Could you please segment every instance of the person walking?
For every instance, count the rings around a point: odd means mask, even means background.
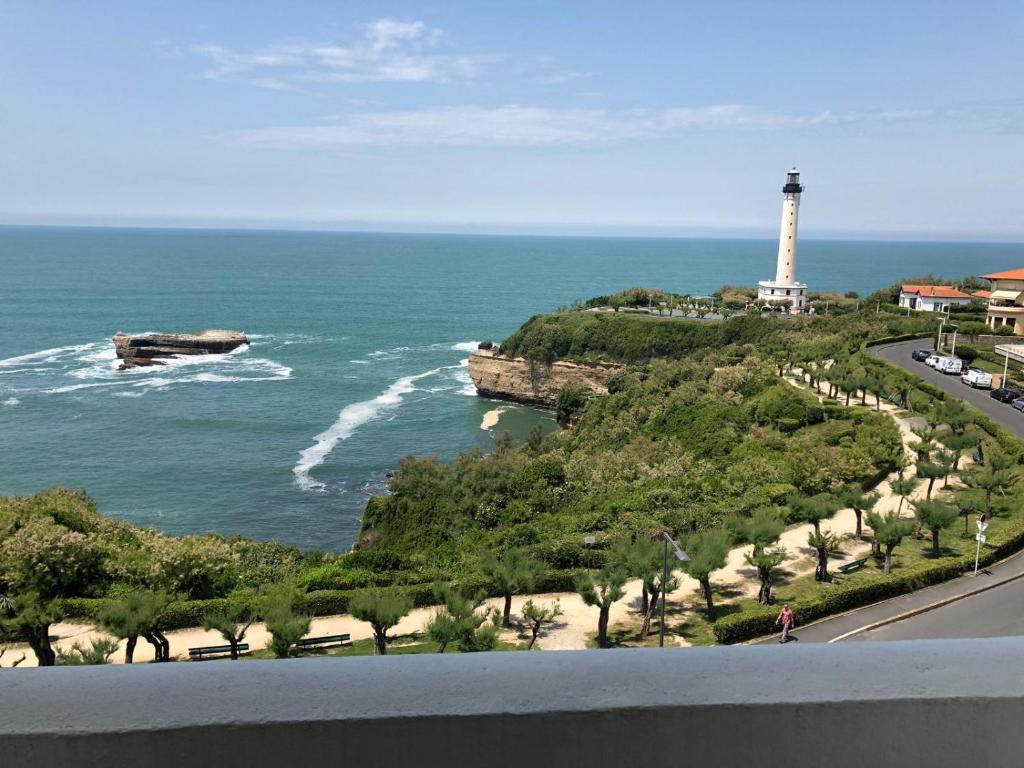
[[[779,642],[781,644],[788,642],[790,638],[790,632],[795,622],[795,620],[793,612],[787,603],[783,607],[775,622],[776,625],[781,624],[782,628],[782,633]]]

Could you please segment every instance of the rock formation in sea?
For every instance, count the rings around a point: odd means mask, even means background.
[[[162,359],[180,355],[202,355],[229,352],[249,342],[245,334],[239,331],[223,330],[206,330],[200,333],[158,333],[134,336],[119,332],[113,336],[117,358],[121,360],[119,370],[143,366],[164,365]]]
[[[585,388],[596,395],[607,395],[607,381],[623,367],[618,363],[587,363],[558,360],[550,364],[500,355],[496,348],[486,348],[482,346],[469,357],[469,374],[480,396],[554,408],[562,390],[569,385]]]

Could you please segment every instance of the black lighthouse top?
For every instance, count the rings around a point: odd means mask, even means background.
[[[783,188],[783,193],[801,193],[804,188],[799,182],[799,172],[793,169],[787,173],[787,181]]]

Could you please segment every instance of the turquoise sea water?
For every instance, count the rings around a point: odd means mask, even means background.
[[[480,429],[482,416],[497,405],[474,396],[463,361],[479,339],[502,340],[530,315],[584,298],[639,284],[692,293],[707,293],[727,282],[749,284],[774,274],[775,243],[764,240],[510,237],[166,230],[0,228],[0,494],[29,493],[56,484],[87,488],[105,512],[176,533],[214,531],[277,539],[307,547],[346,549],[357,531],[367,495],[383,489],[387,472],[410,452],[449,458],[468,448],[490,449],[497,433]],[[907,275],[978,273],[1024,265],[1024,245],[807,241],[801,243],[798,276],[812,288],[869,291]],[[206,328],[241,329],[251,335],[252,345],[229,355],[193,358],[165,367],[117,373],[110,338],[115,332],[199,330]],[[553,427],[547,414],[515,407],[501,416],[498,428],[523,439],[534,422]]]

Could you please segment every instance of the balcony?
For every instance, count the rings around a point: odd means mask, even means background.
[[[58,765],[235,766],[516,766],[601,766],[650,765],[762,766],[967,765],[1019,765],[1024,747],[1024,676],[1019,674],[1024,638],[995,639],[613,651],[500,653],[340,659],[181,663],[153,665],[4,670],[0,674],[0,762],[5,768]]]

